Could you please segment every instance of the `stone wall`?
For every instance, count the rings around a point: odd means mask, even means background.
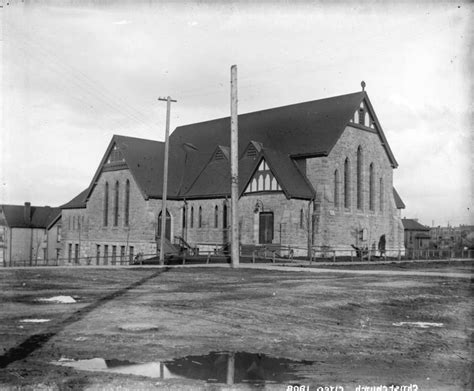
[[[273,244],[297,248],[296,255],[306,255],[309,231],[308,222],[314,218],[314,245],[337,250],[340,254],[349,253],[352,244],[376,249],[381,235],[386,235],[386,248],[395,251],[403,248],[403,227],[393,199],[393,169],[379,137],[375,132],[348,126],[328,157],[310,158],[300,167],[306,167],[306,174],[316,190],[315,204],[307,200],[287,199],[283,192],[273,192],[244,195],[239,201],[240,243],[245,244],[259,244],[259,212],[273,212],[274,220]],[[158,199],[145,199],[128,169],[105,171],[99,176],[85,209],[64,209],[62,217],[63,264],[74,264],[68,260],[69,244],[73,249],[73,259],[75,244],[79,245],[79,263],[97,263],[96,258],[99,250],[99,263],[103,264],[104,248],[108,245],[108,263],[111,263],[112,249],[115,245],[117,261],[123,250],[127,262],[130,253],[156,254],[157,248],[156,233],[162,201]],[[220,198],[182,201],[168,200],[167,208],[171,216],[171,242],[178,236],[183,238],[192,246],[196,246],[203,250],[211,250],[230,241],[230,225],[231,221],[230,200]],[[361,208],[357,208],[356,195],[357,150],[360,145],[362,149],[362,165],[361,178],[363,203]],[[347,156],[350,162],[350,200],[348,208],[344,207],[344,162]],[[369,167],[372,162],[374,167],[374,208],[369,207]],[[109,204],[108,225],[104,226],[104,196],[105,182],[109,183]],[[127,179],[130,183],[129,225],[125,224],[125,186]],[[114,225],[114,187],[117,180],[119,184],[119,196],[118,223]],[[335,197],[335,170],[339,171],[338,197]],[[382,207],[380,203],[380,177],[383,182]],[[224,207],[227,203],[227,227],[224,227]],[[201,222],[199,226],[199,207],[202,211]],[[183,213],[187,214],[186,221],[183,227]],[[195,210],[191,223],[191,209]],[[217,226],[215,220],[217,205]]]
[[[398,211],[393,200],[393,170],[381,140],[375,132],[347,126],[343,134],[331,152],[328,157],[307,159],[307,175],[317,192],[316,204],[315,208],[318,222],[315,232],[315,245],[328,247],[339,250],[351,250],[350,244],[371,248],[377,248],[381,235],[386,235],[386,248],[396,251],[403,248],[403,231]],[[362,208],[357,208],[357,150],[360,145],[362,149],[362,168],[361,172],[362,198]],[[348,208],[344,204],[344,162],[347,157],[349,161],[350,173],[349,190],[350,197]],[[372,162],[374,169],[374,206],[371,210],[369,203],[369,167]],[[338,196],[336,196],[335,175],[337,169],[339,175]],[[380,196],[380,178],[382,178],[382,196]],[[361,233],[365,229],[365,236],[361,239]]]

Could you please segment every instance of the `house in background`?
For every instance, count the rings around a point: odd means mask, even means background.
[[[461,225],[457,227],[448,225],[444,227],[440,226],[435,227],[431,227],[430,231],[431,241],[431,247],[439,249],[451,249],[474,248],[474,226],[470,225]]]
[[[405,248],[408,250],[419,250],[428,249],[430,246],[430,228],[419,223],[417,219],[411,219],[403,218],[402,222],[404,229],[404,238]]]
[[[239,207],[240,245],[291,247],[296,255],[307,255],[309,249],[334,249],[338,255],[349,255],[353,246],[377,249],[382,241],[389,254],[404,251],[400,209],[405,206],[393,187],[393,170],[398,166],[367,93],[359,92],[239,115]],[[170,136],[167,211],[161,211],[164,151],[164,142],[115,135],[108,146],[88,188],[62,207],[62,227],[63,252],[67,265],[92,259],[94,263],[111,264],[127,261],[137,253],[156,254],[160,236],[164,235],[170,245],[175,242],[186,243],[203,251],[226,245],[229,241],[231,180],[230,173],[230,117],[177,127]],[[161,232],[161,218],[166,219],[165,232]]]
[[[28,201],[23,205],[0,205],[0,232],[1,260],[4,266],[27,265],[45,264],[49,261],[59,257],[61,245],[60,240],[60,229],[61,209],[47,206],[40,207],[32,206]],[[48,234],[52,236],[48,241]]]

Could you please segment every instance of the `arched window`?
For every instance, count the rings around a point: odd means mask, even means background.
[[[336,169],[334,173],[334,207],[337,208],[339,207],[339,202],[340,204],[339,197],[339,173],[337,169]]]
[[[190,217],[190,228],[193,228],[194,224],[194,208],[195,207],[191,206]]]
[[[368,112],[366,110],[365,114],[364,123],[365,126],[370,127],[370,116]]]
[[[255,177],[252,181],[252,191],[258,191],[258,185],[257,180]]]
[[[358,119],[359,119],[358,123],[362,125],[364,125],[365,113],[365,109],[364,104],[365,103],[361,102],[359,110],[359,114]]]
[[[129,217],[130,197],[130,182],[127,178],[125,189],[124,209],[124,224],[125,226],[129,226]]]
[[[384,188],[383,179],[381,176],[379,183],[380,181],[379,190],[379,207],[381,212],[383,211],[384,205]]]
[[[199,209],[198,218],[198,227],[201,228],[202,226],[202,208],[200,205]]]
[[[369,169],[369,207],[371,211],[375,210],[375,198],[374,200],[375,195],[375,191],[374,186],[375,186],[374,181],[374,165],[375,164],[371,163]]]
[[[265,177],[264,186],[264,190],[270,190],[271,188],[271,179],[270,174],[266,174]]]
[[[304,228],[304,212],[302,208],[300,211],[300,227],[301,229]]]
[[[186,207],[185,204],[182,208],[182,228],[186,228]]]
[[[344,164],[344,207],[346,208],[350,208],[350,165],[349,160],[347,157]]]
[[[218,218],[219,216],[218,211],[218,207],[216,204],[214,214],[214,227],[217,228],[218,228]]]
[[[273,177],[272,182],[272,190],[278,190],[278,184],[275,177],[274,179]]]
[[[104,193],[103,220],[103,225],[106,226],[108,225],[108,216],[109,196],[109,185],[107,181],[105,184]]]
[[[116,226],[118,225],[118,221],[119,203],[119,183],[117,180],[115,184],[114,195],[114,226]]]
[[[225,201],[223,207],[223,227],[224,229],[228,227],[228,212],[227,201]]]
[[[357,152],[357,161],[356,186],[357,192],[356,190],[357,204],[357,209],[363,209],[363,197],[362,176],[362,160],[363,158],[362,153],[362,149],[359,145]]]

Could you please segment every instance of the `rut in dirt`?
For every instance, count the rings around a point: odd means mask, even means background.
[[[44,346],[49,340],[66,327],[82,319],[88,314],[99,307],[123,295],[129,291],[142,285],[152,279],[170,270],[170,268],[165,268],[156,272],[133,283],[128,286],[113,292],[99,299],[88,306],[77,311],[67,318],[57,324],[50,327],[44,333],[32,335],[18,345],[10,349],[2,355],[0,357],[0,368],[4,368],[16,361],[22,360],[29,356],[30,354]]]

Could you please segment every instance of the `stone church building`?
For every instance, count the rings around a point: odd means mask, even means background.
[[[353,246],[375,249],[383,242],[388,253],[403,250],[404,233],[399,210],[405,206],[393,187],[393,171],[397,164],[366,91],[354,93],[239,115],[239,220],[241,245],[290,246],[296,255],[306,255],[309,247],[318,250],[336,250],[338,254],[348,254]],[[68,264],[86,258],[93,263],[111,263],[130,259],[137,253],[156,254],[161,233],[161,205],[164,157],[164,142],[114,135],[88,188],[62,207],[63,255]],[[184,242],[203,251],[225,246],[230,240],[230,117],[177,127],[170,136],[166,224],[165,236],[171,243]]]

